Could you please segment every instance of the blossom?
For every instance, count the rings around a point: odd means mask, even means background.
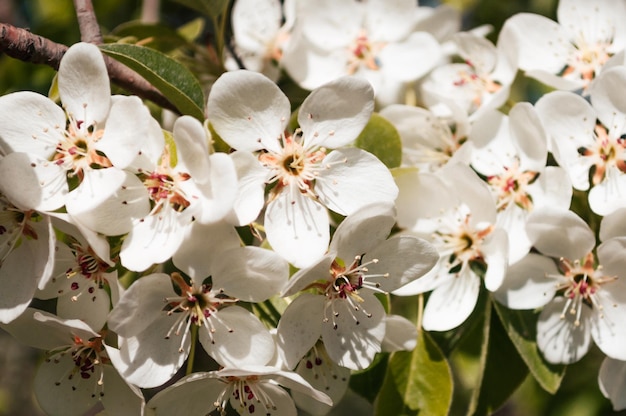
[[[463,111],[472,119],[479,117],[484,111],[496,109],[503,104],[508,98],[510,87],[514,79],[516,71],[511,61],[500,45],[495,46],[485,38],[472,33],[457,33],[453,38],[458,48],[458,53],[465,63],[452,63],[435,68],[424,80],[421,84],[421,92],[425,103],[429,108],[439,104],[444,104],[453,109],[457,107]]]
[[[143,413],[144,399],[139,389],[127,384],[110,364],[110,358],[104,342],[104,331],[97,332],[84,322],[77,319],[62,319],[48,313],[29,308],[18,318],[9,324],[2,327],[24,344],[47,351],[45,361],[38,367],[33,386],[35,395],[42,409],[49,414],[83,415],[100,401],[108,413],[123,415],[139,415]]]
[[[428,72],[438,61],[441,55],[439,44],[429,32],[414,32],[416,10],[416,3],[411,1],[396,1],[392,3],[376,0],[361,2],[350,0],[337,2],[327,0],[314,3],[300,2],[296,11],[297,21],[290,42],[283,55],[283,65],[291,77],[303,88],[314,89],[341,76],[354,75],[366,78],[373,86],[379,101],[388,104],[399,101],[405,83],[413,82]]]
[[[610,399],[615,411],[626,409],[626,402],[624,392],[626,388],[626,361],[622,361],[606,357],[601,364],[598,379],[599,387],[602,393],[606,398]]]
[[[132,220],[146,214],[149,209],[148,201],[140,197],[141,191],[131,173],[123,171],[136,157],[144,138],[161,136],[160,128],[138,97],[111,97],[108,75],[102,54],[95,45],[80,43],[69,48],[61,61],[58,76],[58,87],[63,109],[45,96],[30,92],[17,92],[0,97],[0,147],[6,156],[0,161],[0,171],[5,179],[0,184],[0,191],[16,204],[26,208],[42,211],[53,211],[65,205],[68,213],[83,225],[108,235],[120,235],[130,230]],[[97,227],[92,217],[105,203],[116,215],[110,215],[105,226]],[[74,184],[69,188],[68,181]]]
[[[4,195],[0,194],[0,284],[2,288],[0,292],[0,322],[5,323],[11,322],[24,312],[32,300],[37,288],[44,288],[53,273],[56,237],[52,226],[50,217],[28,209],[24,210],[13,205]]]
[[[231,70],[241,69],[237,66],[236,58],[238,58],[245,69],[262,73],[272,80],[277,80],[280,75],[280,63],[285,45],[289,40],[291,30],[295,20],[295,1],[286,1],[284,6],[277,0],[252,1],[248,0],[236,0],[233,5],[231,13],[231,20],[233,31],[235,57],[231,56],[226,59],[225,66]],[[285,22],[282,24],[284,8]]]
[[[583,0],[560,0],[557,9],[557,23],[543,16],[527,13],[519,13],[508,19],[501,30],[499,41],[514,55],[520,69],[530,76],[548,85],[561,90],[573,90],[586,89],[599,74],[613,56],[624,50],[626,43],[626,30],[621,23],[626,17],[626,8],[623,2],[607,0],[590,2]]]
[[[409,172],[396,178],[401,192],[398,201],[398,225],[406,230],[405,232],[425,238],[435,246],[440,256],[439,262],[427,275],[392,293],[399,295],[412,295],[432,290],[425,307],[422,326],[427,330],[445,331],[457,327],[467,319],[475,307],[483,280],[487,291],[496,290],[502,282],[508,261],[508,240],[506,231],[496,226],[496,207],[494,199],[486,184],[467,166],[459,164],[449,164],[436,174],[421,174]]]
[[[121,263],[128,269],[140,271],[169,259],[182,244],[186,231],[194,221],[202,223],[214,223],[225,217],[232,207],[237,191],[237,180],[235,166],[230,157],[223,153],[209,154],[205,131],[200,122],[189,116],[183,116],[176,120],[173,131],[173,145],[163,146],[163,140],[159,140],[160,146],[154,144],[152,152],[146,150],[141,154],[146,160],[138,169],[138,174],[150,200],[151,210],[146,216],[134,222],[133,227],[124,240],[120,254]],[[105,221],[108,213],[104,212],[102,220]]]
[[[475,130],[484,132],[473,136],[474,149],[471,159],[471,166],[481,175],[485,177],[489,187],[497,198],[497,218],[496,225],[507,230],[509,246],[508,260],[510,264],[518,261],[530,251],[531,245],[525,229],[527,216],[535,210],[544,208],[568,210],[572,196],[572,188],[566,172],[562,167],[546,166],[548,153],[548,137],[537,114],[529,103],[518,103],[510,111],[508,117],[496,111],[487,113],[473,126]],[[485,129],[476,124],[485,125],[489,124],[496,132],[491,135],[484,134]]]
[[[235,303],[239,300],[257,302],[265,300],[277,293],[287,280],[289,265],[271,251],[255,247],[244,247],[222,251],[212,264],[208,274],[212,279],[206,280],[207,275],[199,274],[192,276],[189,283],[180,273],[174,273],[170,276],[160,273],[144,276],[131,285],[109,316],[109,327],[120,336],[120,357],[112,362],[127,380],[141,387],[156,387],[170,379],[182,365],[189,353],[193,332],[197,330],[199,341],[208,354],[222,365],[233,366],[249,364],[266,364],[274,354],[274,341],[264,325],[251,313]]]
[[[208,102],[209,117],[214,128],[224,141],[237,150],[233,155],[238,171],[241,186],[234,210],[234,221],[241,225],[254,221],[264,203],[263,193],[266,184],[272,184],[263,220],[268,241],[274,250],[297,267],[308,266],[327,250],[329,238],[328,208],[342,215],[349,215],[363,206],[376,201],[393,201],[397,194],[397,189],[387,168],[372,154],[357,148],[341,148],[355,139],[367,123],[373,109],[373,91],[365,80],[345,77],[332,82],[312,92],[303,103],[298,114],[299,128],[292,135],[284,132],[291,114],[288,100],[275,84],[260,74],[247,71],[236,71],[223,74],[216,82],[211,91]]]
[[[283,360],[288,368],[293,368],[321,337],[329,358],[341,366],[353,369],[365,369],[381,349],[381,344],[385,335],[385,310],[373,293],[393,291],[420,277],[432,268],[438,257],[433,247],[423,240],[410,236],[387,238],[394,223],[393,206],[387,203],[370,204],[349,216],[339,225],[331,242],[328,253],[314,264],[297,272],[283,290],[283,296],[290,296],[307,289],[313,290],[299,295],[286,309],[278,325],[278,342]]]
[[[589,190],[588,197],[590,208],[597,214],[606,215],[626,205],[626,145],[623,136],[626,131],[626,110],[620,100],[614,101],[614,90],[626,84],[626,71],[616,68],[606,71],[606,79],[602,75],[597,81],[597,86],[592,91],[591,104],[581,97],[569,92],[556,91],[545,95],[536,104],[537,111],[551,137],[551,148],[556,160],[567,172],[574,188],[580,190]]]
[[[297,412],[293,401],[287,392],[281,386],[307,395],[330,406],[332,403],[326,395],[316,390],[298,374],[273,367],[256,365],[233,368],[226,367],[220,370],[204,373],[197,373],[184,377],[173,385],[158,393],[148,402],[147,407],[154,410],[157,416],[162,415],[185,414],[208,414],[217,409],[221,414],[225,414],[228,404],[241,415],[253,415],[258,413],[282,416],[295,416]]]
[[[591,346],[591,338],[603,352],[613,358],[625,360],[626,331],[621,323],[626,315],[626,289],[623,277],[624,266],[623,253],[626,242],[624,237],[605,234],[606,239],[596,248],[597,258],[592,251],[595,246],[595,239],[592,231],[582,219],[570,211],[542,210],[530,214],[528,221],[528,234],[535,248],[545,257],[532,253],[511,267],[503,284],[494,295],[497,300],[512,309],[533,309],[543,306],[537,325],[537,344],[548,362],[569,364],[577,361],[585,355]]]

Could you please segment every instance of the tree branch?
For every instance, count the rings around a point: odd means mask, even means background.
[[[28,30],[19,28],[5,23],[0,23],[0,51],[12,57],[25,62],[47,65],[58,71],[60,61],[68,47],[32,33]],[[109,76],[112,82],[133,94],[149,100],[162,107],[180,113],[174,105],[146,80],[138,74],[122,64],[105,56],[105,60]]]
[[[96,44],[103,44],[103,39],[91,0],[74,0],[74,5],[81,35],[81,41]]]

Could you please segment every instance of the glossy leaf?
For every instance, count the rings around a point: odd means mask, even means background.
[[[200,120],[204,119],[203,109],[205,101],[200,84],[191,72],[184,66],[161,52],[145,47],[127,44],[107,44],[99,46],[103,52],[132,69],[142,76],[173,103],[182,114],[190,115]]]
[[[176,30],[162,24],[147,24],[137,21],[131,21],[122,24],[115,28],[111,34],[116,37],[127,38],[133,38],[135,43],[161,51],[165,53],[188,44],[188,41]]]
[[[394,381],[394,377],[389,368],[384,377],[383,384],[374,404],[374,416],[381,416],[393,415],[406,416],[417,416],[420,411],[410,409],[403,401],[403,400]]]
[[[536,330],[537,314],[532,311],[511,310],[495,302],[494,303],[495,309],[500,320],[509,337],[534,377],[543,389],[553,394],[558,390],[565,372],[566,366],[548,363],[543,357],[537,347],[536,340]]]
[[[394,353],[390,359],[388,375],[392,376],[392,381],[396,388],[400,399],[410,411],[418,411],[422,414],[433,415],[447,415],[452,400],[453,382],[450,368],[443,354],[437,345],[425,331],[419,331],[417,345],[413,351],[401,351]]]
[[[402,155],[402,145],[399,133],[393,125],[386,119],[374,112],[365,128],[357,138],[355,144],[356,146],[369,152],[376,156],[390,169],[400,166]]]
[[[509,339],[505,330],[498,319],[493,316],[492,311],[491,301],[487,301],[485,311],[483,327],[483,338],[480,355],[480,367],[481,371],[476,382],[470,404],[466,415],[484,415],[493,413],[503,405],[521,384],[528,374],[528,369],[512,343]]]

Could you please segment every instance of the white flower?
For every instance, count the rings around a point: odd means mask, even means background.
[[[284,6],[277,0],[236,0],[232,6],[231,16],[234,44],[234,52],[246,69],[262,73],[272,80],[277,80],[280,75],[280,66],[283,50],[290,37],[290,31],[295,21],[295,1],[287,0]],[[240,69],[234,57],[228,55],[225,65],[229,70]],[[282,24],[284,7],[285,23]]]
[[[39,367],[35,376],[33,390],[42,409],[49,414],[61,414],[71,416],[82,416],[100,401],[107,413],[119,415],[143,415],[144,399],[140,390],[127,384],[110,364],[110,358],[105,346],[103,332],[97,332],[84,322],[76,319],[62,319],[47,313],[33,309],[29,309],[12,323],[1,327],[13,335],[23,344],[46,350],[46,359]]]
[[[606,215],[626,205],[626,144],[622,136],[626,133],[626,109],[619,99],[615,100],[615,91],[626,85],[626,70],[617,68],[606,71],[607,78],[602,76],[596,81],[598,85],[592,91],[592,106],[585,99],[572,93],[558,91],[544,95],[536,104],[537,111],[551,137],[551,149],[557,161],[567,172],[575,189],[587,190],[591,187],[588,196],[590,207],[597,214]]]
[[[313,89],[342,76],[353,74],[367,78],[372,84],[379,100],[387,104],[399,101],[405,83],[415,81],[429,71],[438,61],[441,55],[439,44],[430,33],[414,31],[416,8],[416,3],[408,0],[395,1],[391,3],[380,0],[356,1],[326,1],[300,2],[297,11],[297,22],[288,47],[284,50],[283,65],[292,78],[303,88]]]
[[[507,100],[511,84],[515,76],[516,71],[501,47],[497,47],[483,37],[470,33],[458,33],[453,38],[458,46],[458,53],[466,63],[453,63],[441,66],[433,70],[426,78],[421,85],[421,91],[425,104],[430,107],[439,104],[445,104],[452,108],[457,107],[464,111],[472,119],[479,117],[484,111],[496,109]]]
[[[501,228],[507,230],[509,245],[509,264],[519,260],[528,253],[531,247],[525,228],[527,216],[534,210],[546,207],[568,210],[572,195],[572,188],[565,170],[552,166],[546,167],[547,157],[547,136],[537,115],[530,103],[519,103],[511,109],[508,117],[496,111],[487,113],[477,123],[484,124],[489,123],[498,130],[491,138],[487,135],[474,135],[473,140],[474,148],[471,165],[480,174],[485,177],[488,184],[497,199],[498,216],[496,225]]]
[[[183,116],[175,121],[173,135],[174,146],[155,146],[155,150],[162,149],[162,153],[151,155],[151,167],[146,160],[139,171],[139,175],[147,192],[152,208],[146,216],[135,222],[132,229],[123,242],[120,254],[122,265],[131,270],[142,271],[154,264],[165,262],[175,253],[183,241],[187,230],[194,220],[204,224],[217,222],[226,216],[231,209],[237,192],[237,180],[235,166],[230,157],[223,153],[209,154],[205,131],[200,122],[189,116]],[[101,221],[105,222],[110,213],[103,212]]]
[[[192,338],[192,326],[197,327],[198,338],[205,351],[222,365],[231,366],[250,364],[264,365],[272,358],[275,349],[272,337],[259,319],[242,307],[234,304],[239,300],[254,302],[264,301],[278,292],[288,278],[288,264],[271,251],[255,247],[245,247],[222,251],[210,268],[211,282],[205,282],[205,274],[193,276],[190,284],[179,273],[173,273],[171,277],[161,273],[144,276],[130,286],[109,316],[109,327],[123,338],[120,344],[120,358],[113,363],[127,380],[141,387],[156,387],[169,380],[182,365],[188,355]],[[172,282],[177,286],[177,292],[172,287]]]
[[[517,14],[507,20],[502,28],[499,41],[516,59],[519,67],[529,76],[558,89],[571,90],[586,89],[594,78],[598,76],[609,59],[614,55],[622,51],[626,45],[626,29],[622,23],[626,18],[626,7],[622,1],[600,0],[591,2],[584,0],[560,0],[557,10],[557,23],[543,16],[527,13]]]
[[[502,286],[494,295],[498,301],[513,309],[531,309],[543,306],[537,325],[537,344],[548,362],[569,364],[577,361],[587,353],[592,339],[605,354],[615,359],[626,359],[626,329],[622,324],[626,311],[626,284],[623,278],[625,268],[622,250],[626,247],[626,237],[611,236],[596,248],[597,258],[591,253],[595,246],[595,239],[592,231],[582,219],[570,211],[544,209],[532,213],[528,219],[528,234],[535,248],[546,257],[558,260],[558,268],[553,260],[544,258],[537,254],[530,254],[511,267]]]
[[[115,215],[110,216],[106,226],[94,230],[109,235],[123,234],[130,229],[132,219],[145,215],[149,209],[148,201],[139,197],[141,192],[137,192],[137,180],[130,173],[123,171],[136,157],[144,139],[161,135],[160,128],[138,97],[111,97],[108,75],[101,52],[95,45],[80,43],[69,48],[61,61],[58,76],[59,95],[63,104],[63,109],[46,97],[32,92],[18,92],[0,97],[0,146],[6,156],[0,162],[1,176],[7,179],[0,182],[0,191],[21,207],[43,211],[53,211],[65,205],[68,213],[85,226],[93,228],[92,216],[104,202],[114,207]],[[69,188],[66,179],[79,182],[73,190]]]
[[[375,296],[374,292],[390,292],[420,277],[433,267],[438,257],[431,245],[420,239],[410,236],[403,236],[386,239],[394,223],[393,209],[391,204],[380,203],[367,206],[349,216],[339,225],[331,243],[328,254],[311,266],[300,270],[293,276],[283,291],[283,296],[291,296],[302,290],[313,289],[314,293],[306,292],[297,297],[286,309],[278,325],[278,342],[283,360],[288,368],[293,368],[321,337],[329,357],[341,366],[353,369],[364,369],[370,364],[376,353],[381,351],[381,344],[385,335],[385,310]]]
[[[234,155],[241,186],[235,206],[235,222],[241,225],[254,221],[264,203],[263,195],[265,184],[273,184],[265,214],[264,223],[268,241],[274,250],[297,267],[305,267],[318,259],[327,250],[329,238],[328,208],[342,215],[349,215],[364,205],[377,201],[393,201],[397,194],[397,189],[387,168],[372,154],[357,148],[338,149],[330,152],[326,149],[343,147],[355,139],[367,123],[373,109],[373,91],[365,80],[345,77],[314,90],[302,104],[298,114],[299,129],[292,135],[284,132],[291,114],[288,100],[275,84],[260,74],[246,71],[224,73],[213,86],[208,103],[209,116],[215,130],[229,145],[238,150]],[[257,162],[250,152],[256,152]]]
[[[616,360],[606,356],[601,365],[598,377],[598,381],[599,387],[602,393],[606,398],[610,399],[615,411],[626,409],[626,395],[624,394],[626,391],[626,361]]]
[[[157,416],[163,416],[188,414],[192,415],[209,414],[216,410],[225,415],[229,404],[241,416],[252,416],[258,414],[269,414],[279,416],[295,416],[297,412],[294,403],[289,394],[283,387],[303,393],[329,406],[333,404],[327,395],[316,390],[298,374],[272,367],[250,365],[234,368],[224,368],[218,371],[192,374],[183,378],[173,385],[158,393],[148,402],[147,407],[154,410]]]
[[[506,232],[496,226],[496,207],[494,199],[486,185],[468,166],[457,164],[447,164],[437,175],[409,173],[397,177],[400,194],[398,201],[398,225],[409,232],[430,240],[441,256],[437,265],[425,276],[394,292],[398,295],[411,295],[433,290],[424,309],[423,324],[424,329],[442,331],[453,329],[461,324],[469,317],[477,302],[482,278],[488,291],[496,290],[502,282],[507,265],[508,241]]]
[[[44,288],[53,273],[56,237],[52,227],[50,217],[30,210],[23,210],[16,207],[0,194],[0,287],[0,322],[7,323],[18,317],[30,304],[37,288]]]

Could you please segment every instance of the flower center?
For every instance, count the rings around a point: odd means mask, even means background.
[[[495,192],[498,199],[497,207],[498,211],[504,210],[511,204],[515,204],[527,211],[531,211],[533,206],[532,196],[528,192],[528,186],[533,183],[539,176],[539,172],[529,171],[519,171],[519,161],[517,158],[512,165],[504,168],[505,170],[503,174],[491,176],[487,178],[488,183]]]
[[[449,273],[458,276],[467,270],[467,266],[476,271],[485,272],[487,266],[482,253],[482,245],[485,239],[490,235],[494,228],[494,225],[486,225],[474,228],[470,223],[470,213],[453,219],[449,218],[443,222],[440,230],[433,235],[433,243],[442,255],[448,255],[448,263],[447,265]]]
[[[591,177],[593,185],[599,184],[606,176],[608,167],[615,167],[623,173],[626,173],[626,151],[626,134],[616,138],[608,132],[606,128],[601,123],[597,123],[594,132],[595,143],[589,147],[580,147],[577,152],[583,157],[591,158],[593,165],[591,169]]]
[[[186,196],[183,186],[184,182],[188,181],[192,177],[187,173],[174,171],[171,166],[169,152],[166,150],[162,156],[160,163],[155,171],[145,175],[143,182],[148,192],[153,208],[151,214],[156,214],[160,212],[164,206],[169,206],[177,212],[181,212],[191,205],[190,198]]]
[[[215,343],[213,334],[217,331],[212,321],[214,319],[223,323],[217,313],[219,309],[226,305],[235,303],[239,300],[230,298],[223,293],[223,291],[213,292],[210,285],[204,284],[199,288],[195,288],[193,284],[189,285],[179,273],[174,272],[170,275],[172,280],[181,292],[180,296],[175,296],[164,298],[167,303],[164,309],[168,316],[179,314],[179,316],[166,334],[165,339],[169,339],[173,333],[177,336],[184,334],[181,340],[180,352],[184,352],[183,345],[188,335],[191,324],[195,324],[199,327],[203,327],[207,330],[212,343]],[[233,328],[228,328],[228,332],[233,332]]]
[[[326,157],[326,149],[322,148],[309,150],[303,147],[300,141],[301,134],[298,130],[292,137],[288,135],[284,137],[281,149],[279,152],[268,151],[260,154],[258,158],[262,165],[270,170],[270,176],[266,183],[276,183],[276,187],[272,190],[274,197],[281,192],[283,188],[288,187],[317,199],[317,197],[313,190],[314,182],[318,175],[320,170],[324,168],[320,162]]]
[[[112,167],[112,165],[108,158],[95,149],[95,145],[100,139],[105,131],[101,130],[96,130],[94,126],[85,126],[85,122],[70,117],[66,130],[62,132],[63,138],[56,146],[55,153],[52,158],[56,164],[68,172],[68,177],[78,176],[80,180],[85,169]]]
[[[571,79],[577,81],[583,81],[585,89],[589,84],[600,72],[602,68],[613,54],[609,51],[612,45],[612,39],[598,42],[594,44],[590,44],[583,39],[580,39],[572,44],[573,48],[567,60],[566,64],[559,74],[562,78]]]
[[[563,295],[566,299],[565,305],[561,314],[561,319],[565,319],[566,313],[575,316],[574,325],[579,327],[583,304],[591,308],[597,308],[600,312],[600,317],[604,316],[601,312],[603,307],[597,294],[603,284],[613,281],[617,278],[613,276],[606,276],[601,273],[601,266],[594,267],[594,258],[593,253],[588,253],[584,258],[582,262],[578,260],[572,262],[567,259],[561,258],[559,261],[559,267],[566,280],[558,285],[558,289],[563,291]],[[563,276],[554,276],[561,280]]]
[[[473,112],[480,107],[485,99],[501,89],[502,85],[499,81],[492,79],[491,75],[487,73],[482,74],[478,72],[476,68],[471,61],[467,60],[465,69],[458,71],[457,78],[453,80],[453,86],[465,89],[470,94],[472,98],[471,100],[472,104],[470,112]]]
[[[354,39],[349,48],[349,55],[347,67],[348,74],[353,74],[359,70],[362,67],[372,70],[379,70],[381,66],[381,63],[377,56],[386,45],[386,42],[374,42],[370,41],[365,30],[362,29],[357,37]]]

